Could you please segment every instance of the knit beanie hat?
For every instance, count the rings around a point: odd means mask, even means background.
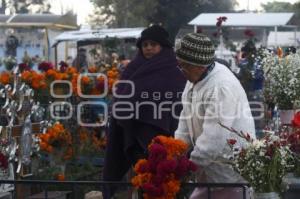
[[[158,25],[153,25],[148,28],[142,31],[141,36],[138,40],[136,45],[140,50],[141,48],[142,42],[146,40],[151,40],[157,42],[162,46],[165,47],[172,48],[172,44],[171,43],[168,39],[169,35],[167,31],[165,29]]]
[[[176,51],[175,49],[177,59],[197,66],[209,66],[214,60],[214,52],[215,54],[214,46],[210,39],[205,35],[201,33],[189,33],[182,38],[176,46]]]

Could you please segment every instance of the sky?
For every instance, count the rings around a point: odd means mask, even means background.
[[[86,20],[89,14],[92,14],[93,10],[93,7],[89,0],[49,0],[49,1],[51,5],[52,6],[51,11],[56,14],[61,14],[63,9],[64,10],[74,10],[75,13],[77,13],[78,22],[79,26],[81,24],[87,24]],[[238,0],[236,1],[240,4],[235,8],[239,10],[243,9],[247,10],[248,1],[249,3],[249,10],[261,10],[261,8],[260,4],[263,3],[273,2],[277,0]],[[276,1],[294,3],[300,0],[278,0]]]
[[[260,10],[262,9],[260,5],[263,4],[265,4],[269,2],[275,2],[273,1],[282,2],[287,2],[294,3],[300,0],[237,0],[237,1],[239,4],[240,5],[236,8],[240,10],[242,9],[247,10],[248,1],[249,3],[249,10]]]

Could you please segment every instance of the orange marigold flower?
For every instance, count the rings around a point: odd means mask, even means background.
[[[56,73],[55,76],[55,80],[62,80],[63,78],[63,74],[61,73]]]
[[[109,71],[108,70],[106,74],[108,78],[114,78],[115,76],[115,75],[114,71],[110,70]]]
[[[81,80],[84,85],[85,83],[85,85],[90,83],[90,78],[87,76],[82,76]]]
[[[167,191],[167,197],[170,198],[175,198],[177,192],[178,193],[180,189],[180,181],[178,180],[171,180],[169,181],[165,184],[164,189],[165,190]]]
[[[58,132],[63,131],[65,130],[63,125],[60,123],[55,123],[52,128],[53,130]]]
[[[46,151],[48,146],[47,143],[46,143],[42,141],[39,143],[39,145],[41,150]]]
[[[36,81],[32,81],[31,86],[33,89],[39,89],[40,85],[40,82]]]
[[[88,69],[89,74],[90,73],[96,73],[97,72],[97,68],[94,66],[90,67]]]
[[[180,140],[172,138],[173,137],[160,136],[158,136],[151,142],[154,143],[156,142],[161,144],[164,145],[167,151],[168,155],[169,158],[173,156],[179,156],[183,155],[186,151],[188,147],[188,145],[184,142]]]
[[[53,147],[51,145],[47,145],[46,151],[50,153],[54,152],[53,151]]]
[[[47,69],[46,76],[52,77],[55,77],[57,72],[53,69],[49,69],[48,71]]]
[[[79,134],[80,141],[86,142],[84,141],[88,140],[88,135],[86,131],[81,131]]]
[[[64,181],[65,179],[65,175],[63,174],[58,174],[56,178],[58,181]]]
[[[11,77],[10,73],[6,72],[2,72],[0,76],[0,82],[5,85],[8,84],[9,84]]]
[[[66,73],[73,74],[73,73],[77,73],[77,69],[74,67],[68,67],[66,71]]]
[[[133,177],[131,181],[131,183],[134,185],[132,186],[138,187],[142,185],[147,182],[149,182],[152,177],[152,174],[150,173],[143,173],[145,174],[140,174],[136,176]]]
[[[31,71],[25,70],[27,71],[22,72],[21,77],[22,80],[27,82],[32,80],[30,80],[31,76]]]
[[[47,85],[45,81],[41,81],[43,82],[40,82],[40,88],[44,89],[47,88]]]
[[[143,165],[147,164],[148,161],[145,159],[141,159],[135,164],[134,169],[134,170],[137,174],[138,173],[140,169]]]

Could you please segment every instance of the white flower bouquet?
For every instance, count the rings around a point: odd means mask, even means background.
[[[8,70],[12,70],[14,66],[18,65],[17,64],[17,61],[14,57],[10,56],[7,57],[3,59],[3,64],[4,64],[6,69]]]
[[[228,143],[232,150],[232,156],[229,157],[230,163],[233,167],[254,189],[256,193],[260,193],[275,192],[280,193],[283,189],[282,185],[282,180],[285,174],[290,171],[294,169],[294,159],[293,154],[286,143],[286,141],[277,136],[270,134],[263,138],[259,140],[253,139],[247,134],[242,132],[238,132],[232,129],[225,127],[247,141],[247,145],[240,146],[238,141],[235,139],[229,139]]]
[[[286,110],[293,109],[295,104],[299,101],[300,97],[300,53],[291,54],[284,57],[268,52],[270,53],[265,53],[264,58],[262,61],[262,65],[264,70],[265,80],[265,93],[267,97],[275,102],[281,110]]]

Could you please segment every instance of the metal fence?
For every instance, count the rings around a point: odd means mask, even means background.
[[[142,193],[138,191],[134,197],[133,194],[132,184],[127,182],[118,182],[96,181],[60,181],[38,180],[0,180],[0,184],[10,184],[14,185],[14,189],[11,193],[11,198],[16,199],[39,198],[49,199],[58,197],[51,196],[51,186],[54,186],[64,188],[59,190],[64,192],[66,196],[58,198],[76,199],[83,199],[84,197],[77,193],[80,191],[80,187],[96,187],[95,191],[101,191],[103,186],[115,186],[119,188],[128,188],[128,194],[121,199],[135,198],[142,199]],[[238,188],[242,190],[241,199],[247,199],[247,192],[249,185],[245,183],[182,183],[181,188],[192,190],[197,187],[206,188],[207,190],[207,198],[210,199],[212,198],[212,190],[216,188],[222,188],[226,189],[231,188]],[[39,197],[35,197],[25,196],[25,192],[20,191],[20,187],[29,186],[30,188],[35,187],[35,190],[39,192]],[[181,196],[180,199],[189,198]]]

